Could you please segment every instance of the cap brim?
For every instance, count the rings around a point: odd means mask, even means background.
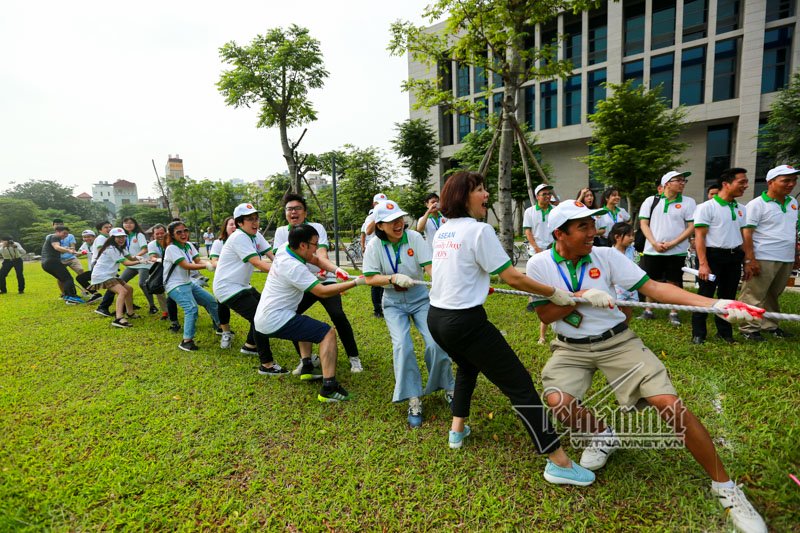
[[[376,223],[389,222],[393,221],[403,216],[407,215],[407,213],[402,211],[398,211],[381,220],[376,220]]]

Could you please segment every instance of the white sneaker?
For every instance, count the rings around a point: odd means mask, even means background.
[[[351,373],[359,373],[363,372],[363,367],[359,357],[353,357],[351,358],[350,359],[351,369]]]
[[[321,363],[318,354],[312,354],[311,358],[312,360],[312,365],[319,368]],[[293,375],[300,375],[302,368],[302,358],[298,365],[292,372]]]
[[[609,456],[619,447],[619,441],[614,436],[613,432],[604,432],[593,436],[588,447],[584,449],[580,459],[580,465],[589,470],[595,471],[605,466]]]
[[[220,343],[220,348],[225,349],[230,348],[232,341],[232,339],[233,335],[229,332],[223,332]]]
[[[767,533],[767,527],[763,519],[760,515],[749,502],[741,489],[741,485],[737,485],[732,488],[724,488],[714,489],[712,486],[712,491],[719,499],[720,504],[725,508],[729,517],[731,518],[736,529],[745,533]]]

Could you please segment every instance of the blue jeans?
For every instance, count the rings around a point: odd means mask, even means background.
[[[395,379],[396,382],[392,401],[397,402],[431,393],[441,389],[454,390],[454,381],[450,357],[434,340],[429,331],[427,321],[429,306],[428,291],[426,287],[417,285],[404,292],[384,290],[382,305],[385,319],[393,343],[393,359]],[[412,319],[425,343],[425,361],[428,372],[428,381],[423,393],[421,376],[414,349],[411,333],[411,323]]]
[[[193,283],[189,283],[177,287],[169,292],[169,297],[173,299],[184,311],[184,331],[183,335],[184,339],[193,339],[196,331],[196,323],[198,315],[198,304],[205,307],[211,317],[215,327],[219,324],[218,305],[214,297],[207,291]]]

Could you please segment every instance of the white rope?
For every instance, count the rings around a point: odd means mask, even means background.
[[[620,307],[633,307],[670,310],[714,314],[726,314],[725,310],[707,307],[671,304],[615,300],[616,305]],[[800,321],[800,315],[794,314],[771,312],[765,312],[762,317],[778,321]],[[534,296],[542,296],[537,294],[524,291],[507,289],[495,288],[490,287],[490,293],[509,294],[509,295],[529,297]],[[431,282],[414,280],[414,284],[432,286]],[[590,303],[585,298],[572,298],[577,303]]]

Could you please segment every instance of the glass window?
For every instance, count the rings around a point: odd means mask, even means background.
[[[548,129],[557,127],[557,81],[549,81],[540,83],[540,130]]]
[[[470,94],[470,85],[469,66],[465,65],[459,64],[457,68],[456,77],[456,95],[460,97],[465,96]]]
[[[767,93],[779,90],[788,84],[790,73],[790,63],[792,40],[792,26],[788,26],[765,31],[764,50],[762,68],[762,93]]]
[[[580,68],[582,65],[582,28],[581,15],[575,16],[565,16],[564,27],[564,32],[567,36],[564,42],[564,59],[569,60],[572,64],[573,68]]]
[[[684,0],[683,25],[683,42],[686,42],[707,37],[706,36],[707,10],[707,4],[706,0]]]
[[[591,65],[605,62],[607,58],[606,54],[607,50],[607,14],[604,8],[600,11],[590,13],[589,21],[588,42],[588,64]]]
[[[598,102],[605,99],[606,93],[605,87],[601,85],[606,81],[606,69],[599,69],[588,73],[587,84],[587,115],[594,113]]]
[[[504,86],[504,82],[502,77],[503,76],[497,73],[501,70],[500,68],[502,61],[498,58],[493,58],[493,62],[496,66],[496,70],[493,74],[493,88],[499,88]]]
[[[497,92],[492,94],[493,113],[499,116],[502,111],[504,92]]]
[[[449,112],[449,108],[446,106],[440,106],[439,108],[440,140],[442,145],[445,146],[454,144],[453,115]]]
[[[440,80],[440,84],[441,90],[446,91],[452,91],[452,77],[451,66],[452,62],[448,60],[443,60],[438,63],[438,76]]]
[[[535,129],[535,95],[536,89],[534,85],[531,85],[524,88],[524,102],[525,122],[527,125],[529,130],[532,131]]]
[[[675,2],[671,2],[664,0],[654,0],[652,7],[651,49],[655,49],[672,46],[675,40]]]
[[[790,17],[794,15],[794,0],[767,0],[766,13],[766,21],[768,22],[785,18]]]
[[[473,78],[474,92],[480,92],[485,91],[487,87],[487,79],[486,72],[484,68],[485,67],[475,66],[473,70],[474,74]]]
[[[682,54],[681,65],[680,100],[680,104],[691,105],[695,105],[703,103],[704,99],[705,71],[705,46],[702,46],[684,50]]]
[[[624,52],[626,56],[643,52],[644,50],[645,26],[645,3],[640,1],[626,1],[623,6],[624,16]]]
[[[668,106],[672,108],[673,92],[673,73],[674,53],[670,53],[652,57],[650,68],[650,89],[653,89],[662,83],[663,85],[661,92],[661,97],[666,99]]]
[[[634,80],[632,86],[637,87],[643,84],[644,74],[644,60],[638,60],[623,64],[623,77],[624,81],[629,80]]]
[[[542,48],[547,45],[556,47],[553,52],[553,59],[557,59],[558,55],[557,51],[558,43],[557,21],[554,19],[551,23],[541,28],[540,44]],[[547,64],[547,61],[541,60],[542,65]]]
[[[737,79],[738,49],[738,39],[730,39],[717,42],[715,46],[713,93],[713,101],[719,101],[736,98],[737,94]]]
[[[717,9],[717,22],[716,33],[720,34],[735,30],[740,27],[741,9],[741,4],[740,0],[718,0]]]
[[[467,135],[471,133],[471,126],[470,115],[458,113],[458,142],[462,143]]]
[[[731,167],[732,137],[732,125],[710,126],[707,131],[707,147],[705,177],[704,189],[717,182],[722,172]]]
[[[565,80],[563,88],[563,112],[564,114],[563,125],[570,125],[579,124],[581,120],[581,75],[578,75],[569,77]]]
[[[478,132],[484,130],[487,126],[488,104],[487,98],[483,97],[475,99],[475,103],[482,105],[481,109],[477,113],[477,117],[475,123],[475,131]]]

